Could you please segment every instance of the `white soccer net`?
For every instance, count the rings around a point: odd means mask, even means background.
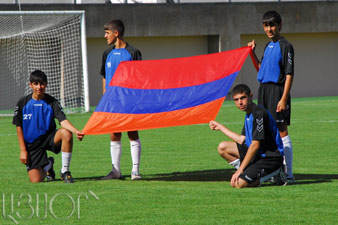
[[[65,112],[69,113],[89,111],[86,52],[84,22],[84,12],[54,12],[0,12],[0,115],[12,114],[15,106],[19,98],[20,98],[32,92],[29,86],[29,74],[34,70],[39,69],[46,73],[48,81],[46,92],[58,99],[63,107]]]

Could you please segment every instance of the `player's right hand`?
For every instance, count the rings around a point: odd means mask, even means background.
[[[246,45],[252,48],[252,51],[254,51],[256,47],[255,40],[253,40]]]
[[[27,151],[20,151],[20,162],[26,165],[28,164],[28,155]]]

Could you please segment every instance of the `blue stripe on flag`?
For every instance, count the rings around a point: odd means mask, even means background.
[[[226,96],[230,88],[238,73],[236,72],[219,80],[218,80],[203,84],[194,86],[180,88],[166,89],[133,89],[113,86],[109,86],[101,100],[95,111],[100,112],[120,113],[129,114],[142,114],[166,112],[183,109],[196,106],[207,103]]]

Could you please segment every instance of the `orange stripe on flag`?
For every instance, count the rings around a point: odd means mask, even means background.
[[[176,126],[205,123],[215,119],[220,108],[225,98],[225,97],[197,106],[174,111],[158,113],[144,114],[122,114],[118,113],[96,112],[93,113],[83,130],[86,135],[94,135],[129,131],[158,128]]]

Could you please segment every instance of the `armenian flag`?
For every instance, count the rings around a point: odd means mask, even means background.
[[[197,56],[162,60],[128,61],[121,62],[116,71],[106,91],[92,115],[82,131],[86,134],[100,134],[178,126],[205,123],[215,119],[219,110],[223,103],[228,92],[248,55],[251,51],[251,47],[243,47],[238,49],[217,53]]]

